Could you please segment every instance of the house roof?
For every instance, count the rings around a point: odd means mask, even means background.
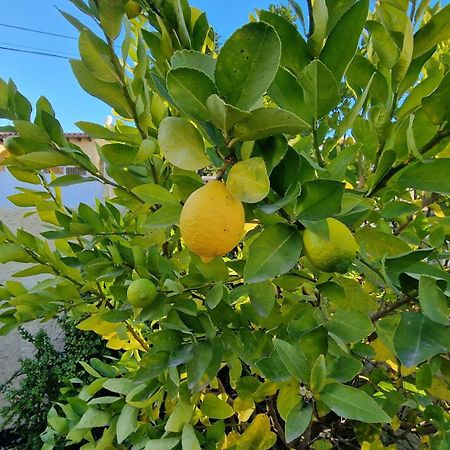
[[[64,135],[67,139],[71,139],[84,140],[82,139],[92,140],[92,138],[88,135],[84,133],[81,133],[72,132],[68,133],[64,133]],[[7,138],[13,136],[17,136],[17,133],[13,132],[0,132],[0,142],[2,142]]]

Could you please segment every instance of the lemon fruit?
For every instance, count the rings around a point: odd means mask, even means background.
[[[223,182],[214,179],[191,194],[183,207],[180,218],[180,225],[181,235],[188,249],[201,257],[204,262],[208,262],[215,257],[224,255],[233,249],[238,243],[244,233],[245,215],[242,203],[231,195]]]
[[[142,7],[136,2],[132,0],[129,0],[125,5],[125,11],[127,16],[130,20],[135,18],[141,13],[142,9]]]
[[[322,225],[325,225],[328,232],[326,236],[309,229],[305,230],[303,237],[304,250],[309,261],[318,269],[325,272],[331,272],[346,273],[351,263],[356,256],[358,248],[356,241],[351,232],[345,225],[336,219],[332,218],[327,218]]]
[[[132,305],[136,307],[144,307],[151,304],[157,296],[157,289],[155,285],[151,280],[143,278],[135,280],[130,284],[128,288],[127,293],[128,302]]]

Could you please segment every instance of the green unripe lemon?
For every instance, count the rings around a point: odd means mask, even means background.
[[[136,2],[132,0],[129,0],[125,5],[125,11],[127,16],[130,20],[135,18],[141,13],[142,9],[142,7]]]
[[[127,297],[130,304],[136,307],[144,307],[151,304],[157,296],[157,289],[155,285],[151,280],[142,278],[134,281],[129,285],[127,292]]]
[[[306,229],[303,236],[303,243],[306,256],[315,268],[325,272],[331,272],[346,273],[351,263],[356,256],[358,245],[350,230],[342,223],[336,219],[332,218],[328,218],[323,221],[324,229],[328,231],[323,235],[310,229]]]

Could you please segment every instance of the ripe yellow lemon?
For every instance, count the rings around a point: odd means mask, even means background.
[[[183,207],[180,218],[180,225],[181,235],[188,249],[200,256],[204,262],[208,262],[215,257],[224,255],[233,249],[238,243],[244,233],[245,215],[242,203],[231,195],[223,182],[214,179],[191,194]]]
[[[351,263],[356,256],[358,248],[356,241],[351,232],[343,223],[333,218],[326,218],[326,224],[329,234],[326,238],[310,229],[306,229],[303,236],[304,249],[307,257],[312,264],[318,269],[325,272],[331,272],[346,273]]]
[[[129,303],[136,307],[144,307],[151,304],[157,296],[157,289],[155,285],[151,280],[143,278],[135,280],[129,285],[127,292],[127,298]]]
[[[141,13],[142,9],[142,7],[136,2],[132,0],[129,0],[125,5],[125,11],[127,16],[130,20],[135,18]]]

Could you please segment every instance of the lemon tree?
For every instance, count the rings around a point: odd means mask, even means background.
[[[38,236],[0,224],[0,264],[24,264],[0,289],[0,334],[31,320],[48,320],[64,312],[76,321],[79,329],[97,333],[120,355],[108,365],[83,361],[90,381],[69,380],[41,435],[43,450],[57,448],[58,443],[80,449],[249,449],[414,448],[447,449],[450,445],[449,271],[450,119],[450,7],[425,1],[387,0],[373,4],[367,0],[310,1],[306,11],[296,2],[254,11],[250,21],[219,44],[205,14],[184,0],[71,0],[80,13],[65,16],[79,32],[80,58],[70,63],[81,88],[111,106],[115,120],[109,127],[81,120],[76,126],[97,141],[100,166],[66,138],[49,101],[42,97],[32,106],[12,81],[0,81],[0,115],[12,135],[4,143],[9,155],[2,163],[22,187],[8,199],[48,227]],[[76,208],[65,206],[65,185],[96,182],[107,186],[111,195],[91,205],[80,203]],[[81,168],[87,175],[47,176],[47,170],[66,165]],[[42,275],[34,284],[26,277]]]

